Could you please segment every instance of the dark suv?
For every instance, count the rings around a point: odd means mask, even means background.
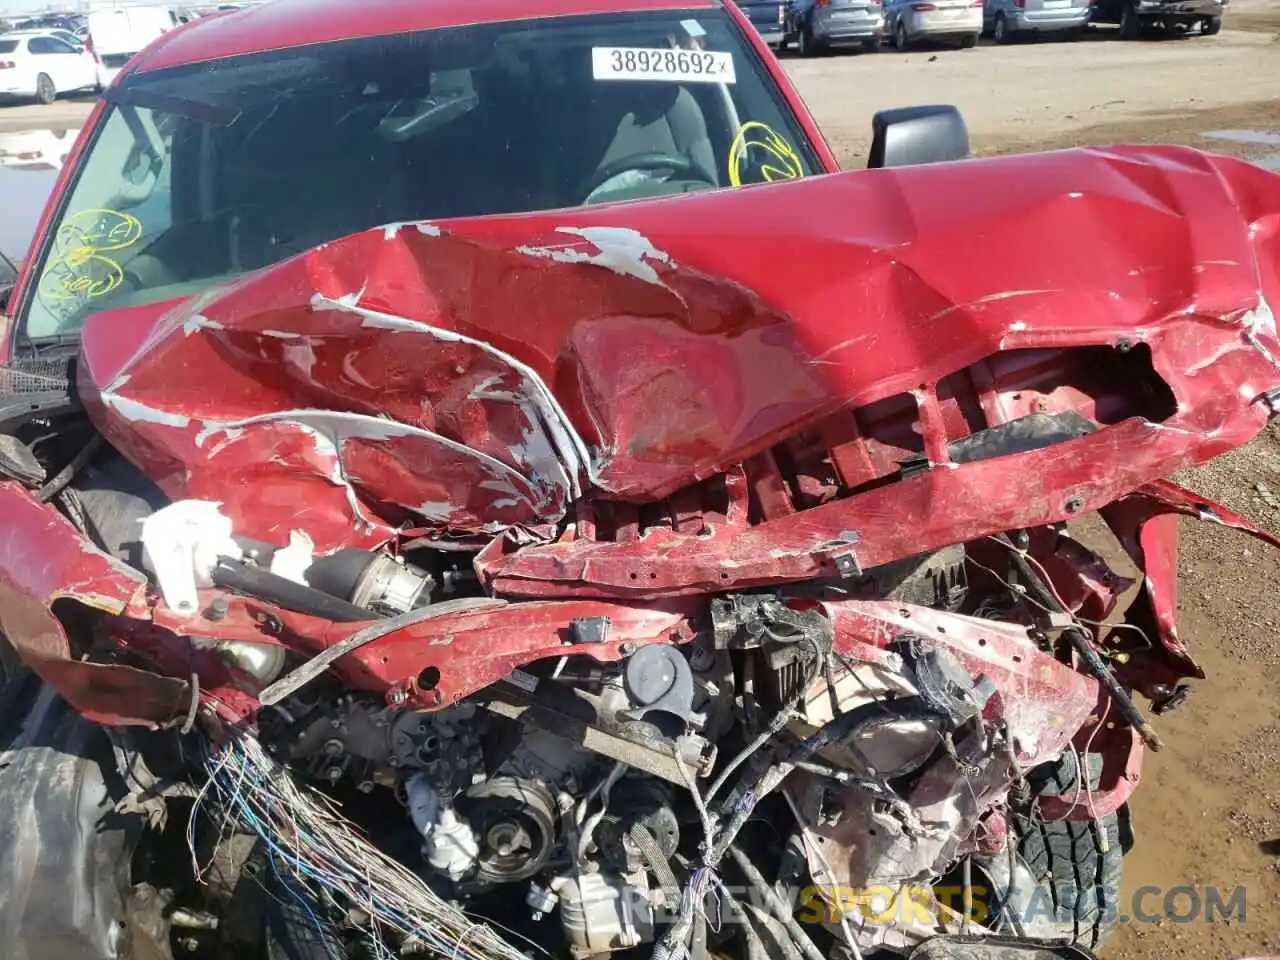
[[[1131,40],[1158,32],[1170,35],[1189,32],[1198,25],[1200,35],[1214,35],[1220,31],[1223,17],[1229,0],[1095,0],[1091,17],[1092,22],[1119,24],[1122,39]]]

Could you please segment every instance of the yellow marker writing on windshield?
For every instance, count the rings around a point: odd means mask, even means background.
[[[795,150],[782,135],[766,124],[758,121],[748,121],[741,126],[731,144],[728,160],[728,174],[731,186],[742,186],[744,169],[758,168],[761,179],[766,183],[803,177],[803,165]]]
[[[115,260],[104,254],[125,249],[137,243],[142,237],[142,224],[132,215],[108,209],[88,209],[79,212],[65,220],[56,233],[51,258],[40,279],[39,295],[50,300],[76,300],[100,297],[119,287],[124,278],[123,270]]]

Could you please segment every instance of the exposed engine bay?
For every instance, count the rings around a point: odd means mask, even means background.
[[[1030,960],[1089,956],[1113,924],[1130,797],[1160,737],[1148,716],[1175,708],[1201,670],[1175,629],[1176,521],[1182,516],[1234,527],[1278,547],[1280,539],[1161,477],[1248,441],[1280,411],[1280,347],[1264,293],[1280,297],[1280,278],[1257,268],[1255,213],[1238,197],[1280,197],[1276,183],[1193,151],[1122,155],[1183,204],[1159,206],[1214,273],[1200,308],[1138,292],[1074,297],[1083,280],[1012,293],[973,273],[948,307],[908,282],[955,232],[928,230],[929,204],[901,202],[918,234],[910,244],[845,237],[820,290],[849,292],[849,276],[872,277],[900,317],[871,352],[862,321],[752,270],[642,203],[552,236],[546,215],[458,226],[401,225],[353,235],[180,306],[91,316],[77,359],[40,359],[39,386],[7,396],[0,449],[0,614],[9,680],[0,715],[38,697],[3,748],[30,785],[75,781],[30,752],[79,731],[71,720],[40,734],[55,691],[115,771],[76,792],[128,820],[103,905],[77,928],[104,958],[179,956],[561,958]],[[837,176],[769,191],[700,197],[679,208],[761,231],[779,230],[789,191],[809,191],[854,222],[860,181]],[[84,822],[24,834],[21,810],[41,817],[33,786],[0,827],[0,841],[45,852],[4,867],[7,888],[41,890],[61,839],[84,856]],[[1092,204],[1131,204],[1108,159],[1094,152],[1064,159]],[[901,197],[931,196],[933,170],[893,172]],[[19,943],[35,942],[49,917],[27,910],[11,922]],[[503,331],[514,302],[533,312],[525,343]],[[977,164],[965,196],[999,197]],[[892,265],[858,268],[859,258],[893,248]]]
[[[1138,714],[1107,666],[1082,653],[1087,619],[1064,606],[1045,566],[1070,557],[1108,600],[1132,586],[1060,526],[987,538],[824,582],[719,595],[685,620],[681,642],[622,642],[609,660],[597,654],[617,628],[607,613],[570,620],[559,656],[532,661],[456,702],[433,704],[434,667],[414,679],[424,710],[396,693],[369,694],[280,645],[191,639],[194,684],[217,678],[216,661],[256,690],[260,708],[243,718],[216,694],[182,728],[206,717],[214,737],[183,748],[203,755],[207,781],[194,795],[189,820],[214,834],[210,856],[304,905],[278,935],[291,944],[322,931],[320,956],[448,955],[478,920],[490,934],[465,943],[472,956],[608,956],[885,957],[964,957],[963,937],[945,952],[936,935],[1007,935],[1091,947],[1105,930],[1091,919],[1115,892],[1082,888],[1026,909],[1040,888],[1021,851],[1019,827],[1049,814],[1114,819],[1127,785],[1107,785],[1090,747],[1114,738],[1110,713]],[[500,611],[505,604],[484,595],[461,553],[420,547],[401,553],[349,549],[313,559],[306,544],[275,545],[236,537],[214,503],[165,499],[121,457],[100,451],[58,495],[82,524],[147,573],[170,607],[204,603],[203,616],[221,623],[242,600],[265,599],[281,612],[372,625]],[[165,893],[172,920],[171,936],[187,954],[218,956],[225,943],[205,888]],[[1075,784],[1075,796],[1036,795],[1034,771],[1048,768]]]

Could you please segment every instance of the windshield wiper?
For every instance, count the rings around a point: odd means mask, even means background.
[[[38,353],[43,349],[54,351],[64,347],[78,345],[80,340],[80,332],[56,334],[25,338],[24,345],[33,349]]]
[[[102,95],[107,102],[113,105],[139,107],[155,110],[222,127],[230,127],[240,116],[242,111],[147,90],[146,87],[127,86],[109,89]]]

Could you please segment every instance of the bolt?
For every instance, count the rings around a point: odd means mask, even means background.
[[[260,630],[265,634],[276,636],[283,632],[283,625],[279,618],[272,614],[262,611],[256,611],[253,616],[254,621],[258,624]]]
[[[636,645],[632,642],[627,641],[620,644],[618,649],[619,653],[622,657],[629,657],[636,651]]]
[[[210,603],[204,614],[206,619],[215,622],[224,619],[228,612],[229,605],[226,597],[216,597]]]
[[[344,746],[342,741],[335,738],[327,741],[324,745],[324,752],[330,756],[338,756],[343,752]]]
[[[371,780],[363,780],[357,786],[357,790],[362,793],[367,794],[372,793],[376,785]]]
[[[387,699],[390,705],[395,706],[403,705],[408,700],[406,692],[402,689],[397,688],[389,691],[387,695]]]
[[[1127,338],[1123,337],[1117,341],[1116,348],[1121,353],[1126,353],[1133,349],[1132,341]]]
[[[1076,513],[1083,509],[1085,504],[1084,499],[1078,496],[1073,496],[1066,501],[1063,508],[1065,512],[1072,514]]]

